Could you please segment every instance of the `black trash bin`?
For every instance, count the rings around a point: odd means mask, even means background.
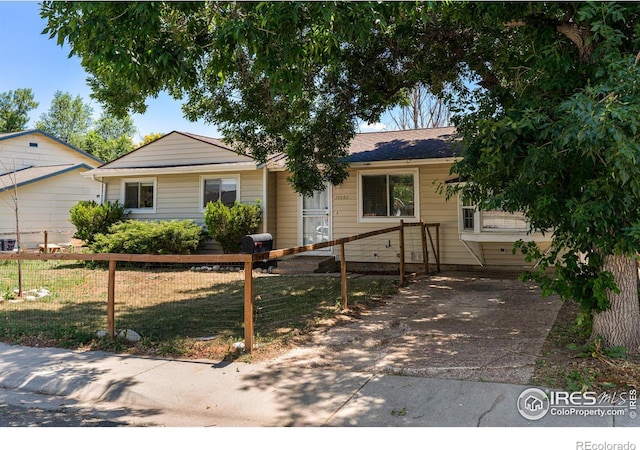
[[[273,246],[273,236],[269,233],[258,233],[260,234],[245,235],[241,240],[241,253],[246,254],[250,254],[266,252],[271,251]]]

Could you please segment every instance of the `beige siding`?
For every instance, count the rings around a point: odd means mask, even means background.
[[[177,133],[173,133],[138,149],[117,160],[105,165],[104,168],[131,168],[167,166],[181,166],[203,164],[228,163],[252,161],[252,159],[214,145]]]
[[[258,199],[262,201],[263,178],[261,170],[237,173],[197,174],[169,175],[163,175],[156,177],[150,177],[156,179],[156,208],[155,213],[132,213],[129,217],[133,219],[148,220],[183,220],[190,219],[201,225],[204,223],[203,210],[200,204],[200,186],[201,174],[209,177],[218,176],[223,177],[236,176],[240,177],[240,201],[244,203],[254,203]],[[123,201],[122,194],[122,181],[128,178],[113,178],[104,180],[107,186],[106,201]]]
[[[441,264],[478,264],[472,255],[459,240],[458,225],[458,205],[455,199],[447,201],[445,196],[436,190],[449,177],[450,164],[424,165],[420,170],[421,176],[421,211],[423,220],[427,223],[440,223],[440,248]]]
[[[48,230],[50,243],[65,243],[70,241],[71,235],[75,232],[75,228],[69,221],[69,211],[79,200],[99,200],[100,184],[81,176],[84,169],[69,172],[37,182],[19,187],[18,192],[18,201],[19,219],[22,243],[29,248],[43,241],[43,232]],[[1,192],[0,197],[0,232],[3,236],[14,238],[15,228],[15,214],[12,197],[9,192]]]
[[[440,261],[442,265],[467,265],[478,266],[479,263],[459,239],[458,221],[459,221],[457,200],[447,201],[444,195],[438,192],[439,185],[449,178],[449,164],[427,164],[419,167],[419,195],[420,217],[425,223],[439,223]],[[358,220],[358,171],[379,170],[379,166],[374,169],[351,169],[347,180],[339,186],[332,188],[332,230],[334,239],[341,238],[399,225],[400,219],[381,222],[366,222]],[[287,173],[277,173],[278,184],[277,203],[278,236],[278,248],[298,246],[298,231],[300,216],[298,198],[286,181]],[[399,263],[399,232],[393,232],[346,244],[346,257],[349,262],[376,263]],[[477,253],[483,255],[485,265],[524,265],[523,257],[511,253],[512,243],[506,243],[471,243],[467,244]],[[419,227],[406,227],[405,232],[405,262],[416,263],[422,262],[422,244]],[[429,243],[429,262],[434,263],[436,258]],[[436,244],[436,231],[434,227],[429,227],[434,244]]]
[[[0,174],[14,170],[14,162],[17,170],[28,167],[39,166],[47,166],[65,164],[76,164],[83,163],[95,168],[100,163],[95,160],[58,142],[38,133],[32,133],[0,141],[0,160],[3,164],[0,167]],[[35,143],[38,147],[31,147],[29,143]]]
[[[474,260],[458,240],[457,225],[457,207],[455,203],[449,203],[436,191],[437,187],[433,182],[448,178],[448,165],[428,166],[419,167],[419,202],[421,219],[427,223],[440,223],[439,231],[441,264],[471,264]],[[358,169],[351,169],[349,177],[344,183],[333,190],[333,230],[335,239],[395,226],[400,223],[400,219],[381,222],[362,222],[358,220]],[[399,232],[394,232],[347,244],[347,260],[357,262],[368,262],[391,263],[399,262]],[[422,262],[422,247],[419,226],[405,229],[405,261],[410,262]],[[435,261],[435,256],[429,244],[429,261]],[[436,241],[435,228],[431,228],[434,245]],[[361,173],[366,173],[368,169],[361,169]]]
[[[513,266],[530,266],[531,264],[526,262],[521,252],[517,251],[516,254],[513,254],[513,243],[482,243],[482,253],[484,260],[484,264],[488,266],[504,265]],[[539,242],[538,244],[543,252],[548,248],[549,244],[548,242]]]
[[[277,210],[276,214],[277,226],[277,236],[274,236],[274,245],[278,248],[286,248],[295,247],[299,245],[298,229],[300,220],[300,212],[298,211],[299,203],[298,195],[293,190],[286,179],[288,174],[284,172],[276,172],[277,182]]]
[[[274,239],[274,249],[277,244],[276,240],[278,235],[277,220],[277,186],[278,178],[277,173],[269,172],[267,180],[267,203],[266,207],[267,213],[267,222],[263,231],[271,234]]]

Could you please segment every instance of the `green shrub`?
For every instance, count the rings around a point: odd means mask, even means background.
[[[209,235],[219,243],[225,253],[239,253],[242,237],[246,235],[255,233],[258,229],[260,223],[262,211],[260,201],[252,205],[239,203],[237,200],[232,207],[228,207],[219,200],[216,202],[209,202],[204,213],[204,219]]]
[[[112,225],[122,221],[126,216],[125,206],[117,202],[107,202],[101,205],[94,201],[80,201],[70,209],[70,220],[77,230],[74,237],[82,240],[89,245],[93,242],[96,235],[100,233],[107,233],[109,229]]]
[[[163,254],[191,254],[197,251],[205,237],[204,230],[191,220],[175,221],[147,221],[131,220],[115,224],[110,228],[108,234],[98,234],[90,247],[93,252],[101,253]]]

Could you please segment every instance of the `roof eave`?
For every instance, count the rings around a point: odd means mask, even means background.
[[[258,169],[257,164],[250,162],[245,163],[237,163],[206,165],[183,166],[165,167],[151,167],[129,168],[97,168],[82,174],[86,177],[112,177],[135,176],[168,175],[202,173],[211,173],[237,171],[249,171]]]

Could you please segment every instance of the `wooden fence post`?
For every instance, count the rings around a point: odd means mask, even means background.
[[[426,275],[429,276],[430,272],[429,263],[429,257],[428,252],[427,239],[426,226],[423,220],[420,221],[421,237],[423,260],[424,270]]]
[[[405,284],[405,269],[404,246],[404,221],[400,219],[399,240],[399,245],[400,267],[400,284],[403,285]]]
[[[436,227],[436,235],[437,255],[436,259],[437,265],[437,271],[439,272],[441,271],[440,264],[440,241],[439,232],[440,224],[438,223]]]
[[[115,285],[116,263],[116,259],[109,259],[108,280],[108,287],[107,310],[107,332],[110,338],[114,339],[115,335]]]
[[[244,293],[244,339],[245,351],[251,352],[254,344],[253,302],[253,264],[252,260],[245,260],[244,267],[245,274]]]
[[[341,280],[342,304],[343,311],[348,308],[348,295],[347,280],[346,267],[345,246],[344,242],[340,242],[340,248]]]

